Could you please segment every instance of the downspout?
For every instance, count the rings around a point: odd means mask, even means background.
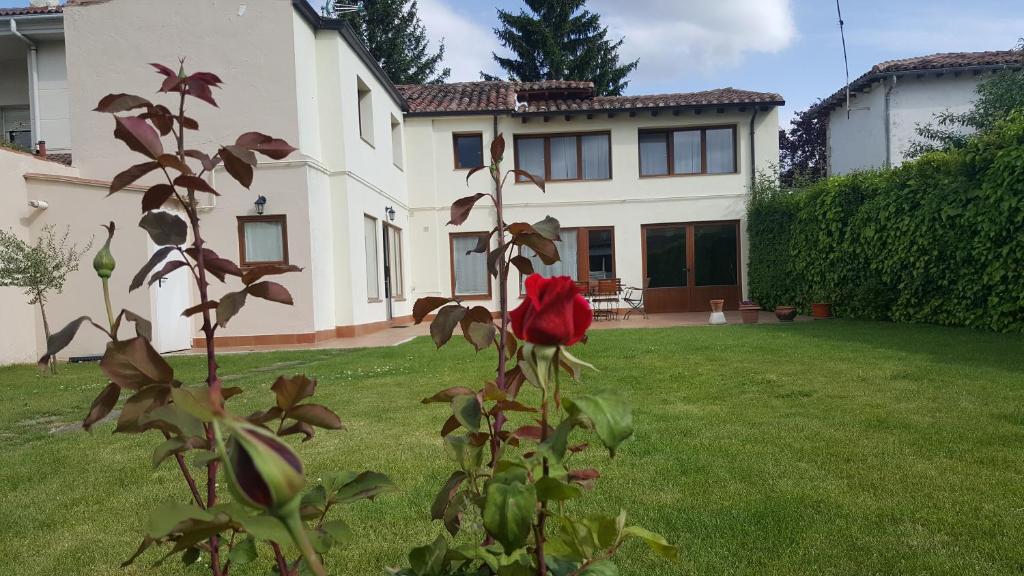
[[[750,135],[750,150],[751,164],[750,187],[750,193],[752,194],[756,185],[757,172],[756,165],[755,125],[758,114],[758,110],[755,105],[750,121],[749,131]]]
[[[36,142],[43,140],[40,133],[40,127],[39,92],[38,88],[39,82],[37,46],[36,43],[18,31],[16,19],[12,18],[10,21],[10,29],[12,34],[25,43],[28,47],[28,61],[30,88],[31,110],[31,125],[33,146]]]
[[[896,86],[897,78],[895,74],[891,78],[891,85],[888,85],[885,93],[884,104],[884,133],[886,142],[885,147],[886,156],[885,161],[885,167],[890,168],[892,164],[891,159],[892,155],[891,136],[891,118],[890,109],[891,95]]]

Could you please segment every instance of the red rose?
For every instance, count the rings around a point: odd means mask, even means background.
[[[546,278],[534,273],[525,280],[526,294],[521,305],[510,313],[513,330],[518,338],[534,344],[550,346],[561,345],[569,346],[581,340],[592,321],[592,313],[589,304],[579,291],[574,281],[566,276]]]

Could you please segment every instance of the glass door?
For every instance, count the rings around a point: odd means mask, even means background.
[[[643,270],[645,277],[650,279],[650,286],[646,296],[648,312],[686,312],[709,311],[711,299],[725,299],[727,309],[737,309],[740,300],[739,269],[739,222],[717,222],[646,225],[642,227]]]
[[[643,246],[644,258],[643,267],[645,278],[651,279],[646,298],[648,312],[681,312],[688,311],[690,306],[690,272],[688,264],[689,258],[689,227],[684,224],[668,224],[643,226]]]

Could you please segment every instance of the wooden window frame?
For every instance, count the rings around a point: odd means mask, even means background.
[[[617,264],[617,255],[615,235],[615,226],[590,226],[586,227],[567,227],[560,229],[564,231],[575,231],[577,234],[577,273],[579,282],[590,282],[589,257],[589,232],[593,230],[610,230],[612,237],[612,278],[616,278]],[[520,296],[525,295],[523,284],[526,276],[520,273]]]
[[[717,125],[693,127],[682,127],[638,129],[638,174],[640,179],[657,178],[729,175],[740,174],[738,130],[738,125]],[[720,129],[731,129],[733,137],[733,150],[734,170],[730,172],[721,172],[709,173],[707,169],[707,142],[706,131]],[[700,132],[701,152],[701,172],[693,172],[677,173],[675,169],[674,140],[673,135],[677,132],[695,132]],[[642,148],[640,144],[640,135],[660,134],[665,137],[667,149],[667,160],[668,174],[647,175],[643,174],[642,153]]]
[[[460,137],[480,137],[480,156],[482,164],[485,163],[483,141],[484,143],[483,133],[478,131],[476,132],[453,132],[452,135],[453,157],[454,170],[471,170],[480,166],[463,166],[460,161],[459,149],[457,144]]]
[[[383,225],[385,231],[390,229],[395,231],[398,244],[399,264],[398,275],[401,279],[401,292],[395,294],[393,283],[389,282],[389,286],[392,291],[391,298],[396,301],[405,301],[405,292],[404,259],[404,252],[402,249],[402,229],[385,221]],[[389,249],[395,249],[389,239]],[[391,266],[389,261],[388,267],[390,270]]]
[[[450,276],[451,294],[461,300],[491,300],[493,296],[492,278],[490,273],[486,273],[487,279],[487,294],[467,295],[456,294],[455,271],[455,263],[454,240],[457,237],[473,237],[477,238],[484,237],[490,237],[490,233],[481,231],[482,232],[469,232],[449,233]]]
[[[287,221],[287,216],[283,214],[277,215],[261,215],[237,216],[237,228],[239,247],[239,266],[242,268],[250,268],[258,266],[275,265],[289,265],[289,259]],[[245,247],[245,224],[252,222],[278,222],[281,224],[282,244],[282,252],[283,260],[279,261],[248,261],[246,256]]]
[[[544,159],[545,173],[543,177],[545,184],[565,182],[597,182],[613,180],[613,167],[611,134],[610,130],[561,132],[537,134],[513,134],[513,151],[515,169],[520,170],[518,147],[519,140],[538,139],[543,139],[544,145]],[[607,178],[587,179],[583,177],[583,165],[582,136],[607,135],[609,169]],[[577,160],[576,169],[577,178],[571,179],[551,179],[551,157],[550,142],[551,138],[559,138],[562,137],[576,137]],[[517,175],[515,180],[516,184],[529,183],[529,179]]]

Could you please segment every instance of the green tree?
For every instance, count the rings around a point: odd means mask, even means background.
[[[53,226],[46,226],[34,243],[27,243],[10,231],[0,230],[0,286],[24,288],[29,305],[39,305],[45,334],[48,340],[51,334],[45,308],[49,296],[53,293],[61,293],[68,275],[78,270],[81,256],[91,248],[92,240],[82,250],[75,244],[69,241],[70,228],[66,229],[63,235],[58,238]]]
[[[498,9],[499,28],[493,30],[503,46],[512,52],[512,57],[508,58],[492,54],[494,58],[512,81],[564,80],[593,80],[597,95],[621,95],[628,85],[627,76],[637,68],[638,60],[620,65],[619,49],[624,40],[613,41],[608,39],[608,28],[601,25],[599,15],[586,9],[584,0],[525,0],[529,11],[521,10],[518,14]],[[496,79],[482,72],[484,79]]]
[[[792,186],[814,182],[827,176],[827,134],[826,130],[827,114],[812,113],[813,105],[810,109],[795,113],[789,130],[779,129],[780,149],[780,177],[783,185]]]
[[[989,130],[1015,110],[1024,110],[1024,71],[1003,71],[992,75],[979,82],[976,90],[978,97],[971,110],[960,113],[954,113],[948,110],[936,115],[934,122],[917,126],[916,131],[918,139],[909,146],[907,156],[913,158],[934,150],[965,147],[971,134]]]
[[[345,10],[334,0],[325,3],[324,10],[325,15],[345,18],[350,23],[381,67],[394,84],[411,84],[444,83],[450,75],[450,68],[442,67],[445,50],[443,39],[436,51],[431,51],[425,29],[418,15],[418,5],[416,0],[365,0],[360,3],[361,10]]]

